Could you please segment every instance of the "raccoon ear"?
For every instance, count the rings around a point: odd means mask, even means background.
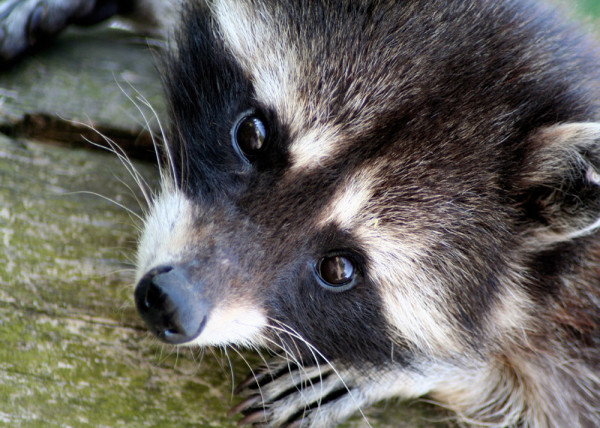
[[[527,150],[530,154],[524,162],[523,179],[518,185],[520,189],[520,199],[525,209],[527,222],[533,223],[536,237],[548,243],[560,242],[589,234],[600,227],[600,122],[561,124],[545,128],[539,131],[528,140]]]

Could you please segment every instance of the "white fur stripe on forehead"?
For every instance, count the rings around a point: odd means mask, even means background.
[[[329,224],[334,224],[341,229],[350,230],[356,225],[361,224],[371,224],[377,220],[364,211],[369,204],[378,178],[375,170],[370,168],[365,168],[348,178],[343,186],[340,186],[329,205],[322,215],[318,222],[320,227],[325,227]]]
[[[281,115],[287,115],[294,96],[293,88],[295,64],[293,48],[286,43],[285,23],[277,22],[265,6],[245,1],[220,0],[212,3],[212,11],[218,24],[218,30],[225,44],[252,80],[257,99],[267,105],[275,109]]]
[[[340,145],[341,138],[338,130],[332,127],[320,126],[309,131],[292,142],[289,149],[291,158],[291,169],[294,171],[299,171],[312,169],[320,167],[326,167],[329,159],[333,159],[337,149]]]

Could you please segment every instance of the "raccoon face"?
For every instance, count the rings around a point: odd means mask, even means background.
[[[546,37],[541,18],[516,27],[511,3],[448,1],[371,3],[326,2],[305,4],[219,1],[188,6],[176,52],[165,62],[172,124],[165,156],[162,194],[153,205],[140,243],[136,305],[156,336],[170,343],[264,346],[303,358],[411,365],[416,358],[446,358],[467,353],[475,355],[490,351],[531,316],[539,280],[532,267],[538,253],[593,228],[600,209],[595,147],[600,131],[597,125],[576,122],[590,121],[585,76],[588,65],[575,58],[567,73],[556,63],[569,47]],[[541,55],[520,42],[541,39],[546,41]]]

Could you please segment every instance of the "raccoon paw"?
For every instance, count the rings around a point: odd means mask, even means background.
[[[88,25],[96,23],[108,18],[114,14],[122,12],[131,7],[132,0],[4,0],[0,5],[0,64],[5,64],[37,45],[48,43],[51,39],[68,25],[72,23],[83,25]]]
[[[319,366],[303,367],[285,363],[268,367],[252,376],[237,388],[237,392],[248,397],[244,401],[231,409],[230,415],[241,413],[244,417],[237,423],[240,425],[295,428],[312,426],[317,427],[332,426],[346,419],[373,401],[363,391],[356,375],[347,370],[336,370],[329,366]]]

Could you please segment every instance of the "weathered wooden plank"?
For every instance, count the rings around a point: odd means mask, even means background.
[[[94,31],[69,30],[46,50],[36,52],[0,75],[0,132],[9,135],[60,142],[80,146],[86,143],[80,135],[99,143],[104,141],[89,126],[118,141],[126,149],[138,157],[154,157],[148,129],[158,133],[159,129],[155,115],[145,104],[151,105],[164,118],[164,101],[161,83],[158,75],[156,58],[151,54],[147,41],[123,31],[102,28]]]
[[[197,362],[188,351],[175,352],[149,339],[133,308],[130,260],[134,253],[135,217],[140,212],[135,195],[127,186],[136,187],[115,156],[9,140],[0,138],[0,234],[3,244],[0,261],[0,422],[13,426],[228,426],[224,415],[231,402],[231,376],[229,368]],[[134,215],[95,194],[102,195],[134,209]],[[141,171],[147,176],[151,167],[139,165]]]

